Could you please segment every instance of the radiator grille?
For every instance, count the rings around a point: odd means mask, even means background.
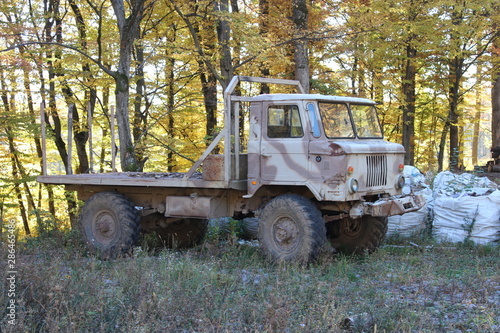
[[[379,186],[383,186],[387,184],[387,157],[384,155],[375,155],[373,156],[366,156],[367,166],[367,181],[366,186],[369,187]]]

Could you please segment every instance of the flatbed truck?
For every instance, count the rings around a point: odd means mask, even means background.
[[[122,172],[54,175],[42,175],[37,178],[39,183],[65,185],[66,189],[77,192],[79,199],[85,201],[79,220],[83,237],[90,251],[104,258],[115,258],[131,251],[138,239],[140,230],[155,231],[169,243],[185,246],[191,245],[202,239],[208,219],[224,217],[242,218],[255,216],[258,220],[258,239],[264,255],[274,262],[312,262],[329,242],[338,251],[349,253],[371,253],[382,243],[387,230],[387,217],[417,210],[423,206],[425,200],[416,194],[402,195],[401,190],[404,184],[403,167],[404,147],[384,140],[374,101],[362,98],[304,94],[299,81],[241,76],[234,76],[224,93],[224,127],[187,173]],[[298,93],[265,94],[250,97],[234,94],[239,82],[284,85],[296,88]],[[248,136],[244,141],[240,136],[241,103],[249,103]],[[218,144],[223,144],[223,154],[213,154],[214,150]]]

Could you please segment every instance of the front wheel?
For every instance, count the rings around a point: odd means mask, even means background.
[[[327,223],[328,237],[333,247],[339,252],[347,254],[368,254],[372,253],[380,246],[384,239],[387,231],[388,218],[380,218],[369,216],[365,216],[356,219],[348,218],[344,218],[338,221]]]
[[[82,235],[90,252],[104,259],[112,259],[123,255],[131,251],[132,247],[136,244],[139,236],[139,217],[133,205],[124,195],[114,192],[101,192],[94,195],[84,203],[80,216],[80,224]]]
[[[310,200],[295,194],[285,194],[272,199],[264,208],[259,220],[259,238],[264,254],[274,262],[297,262],[306,263],[314,260],[320,252],[326,242],[326,230],[324,222],[320,212],[317,208]]]

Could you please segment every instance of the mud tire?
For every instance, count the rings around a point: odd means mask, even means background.
[[[274,262],[292,262],[307,263],[313,261],[322,250],[327,241],[324,221],[320,212],[314,204],[309,200],[301,196],[293,194],[286,194],[277,197],[268,202],[261,213],[259,224],[259,238],[263,253],[269,259]]]
[[[123,256],[131,252],[132,248],[138,241],[140,229],[139,217],[135,208],[128,198],[121,194],[114,192],[101,192],[94,195],[86,201],[82,209],[79,220],[82,236],[90,252],[103,259],[112,259]]]
[[[388,219],[369,216],[365,216],[357,219],[345,218],[339,221],[333,222],[327,224],[328,238],[331,244],[338,252],[346,254],[368,254],[373,253],[382,243],[388,230]]]
[[[163,246],[170,248],[190,248],[200,243],[203,239],[207,230],[207,220],[203,219],[191,219],[187,218],[179,221],[168,224],[165,228],[159,228],[155,230]]]

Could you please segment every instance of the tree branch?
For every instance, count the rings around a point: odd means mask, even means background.
[[[0,53],[10,51],[19,48],[31,45],[48,45],[59,46],[68,49],[72,50],[82,55],[89,60],[98,66],[102,70],[107,74],[114,78],[115,78],[116,74],[115,72],[111,70],[106,67],[100,62],[96,60],[89,55],[83,51],[75,47],[55,42],[25,42],[23,43],[14,45],[4,49],[0,49]]]

